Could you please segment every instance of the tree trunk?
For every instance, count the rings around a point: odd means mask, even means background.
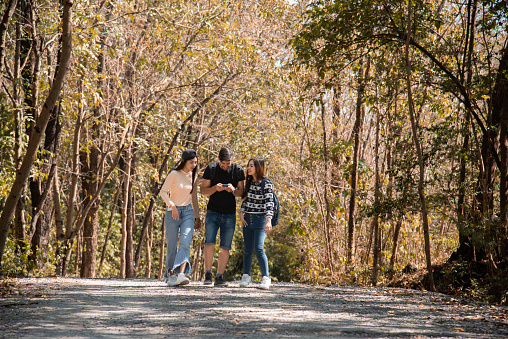
[[[91,203],[91,198],[98,193],[101,176],[101,164],[102,152],[97,146],[100,141],[100,128],[99,124],[100,114],[98,107],[94,111],[94,116],[97,120],[93,122],[91,130],[91,137],[92,145],[90,150],[82,152],[80,156],[81,160],[83,177],[87,179],[82,181],[83,203],[85,205]],[[83,258],[81,270],[81,277],[89,277],[94,278],[96,273],[96,264],[99,228],[99,217],[98,213],[101,199],[99,198],[94,201],[85,217],[83,227]]]
[[[164,262],[165,254],[165,233],[164,220],[165,216],[163,216],[161,224],[161,236],[159,244],[159,260],[158,265],[159,263],[157,279],[162,279],[163,277]]]
[[[356,107],[356,115],[352,138],[354,139],[353,163],[352,165],[350,181],[351,189],[349,205],[348,232],[347,240],[348,238],[346,259],[347,261],[346,266],[349,271],[350,268],[354,244],[354,225],[356,206],[356,197],[358,169],[358,159],[360,151],[360,139],[363,122],[363,117],[362,110],[366,79],[369,73],[370,63],[369,59],[364,75],[363,58],[360,61],[360,68],[358,74],[358,87]]]
[[[120,255],[120,278],[126,278],[126,271],[127,259],[126,255],[127,241],[128,234],[127,233],[127,229],[128,217],[127,218],[128,209],[129,195],[130,177],[131,150],[129,146],[125,152],[122,163],[120,165],[120,169],[122,169],[124,174],[122,192],[121,219],[121,232]]]
[[[121,191],[121,189],[116,189],[116,191],[111,209],[110,219],[109,220],[108,227],[103,246],[102,248],[100,261],[96,276],[100,277],[103,265],[105,258],[107,248],[111,231],[116,210],[119,198]],[[122,187],[122,180],[121,178],[119,183],[114,186],[118,188]]]
[[[92,205],[84,220],[83,229],[83,253],[82,264],[80,272],[80,277],[85,277],[94,278],[96,271],[96,264],[99,224],[98,210],[100,205],[100,199],[97,199]],[[82,152],[80,157],[82,166],[82,173],[86,179],[82,181],[83,202],[85,205],[91,202],[91,197],[97,193],[98,187],[98,180],[100,164],[100,152],[94,145],[89,152]],[[97,142],[95,138],[93,139]]]
[[[4,65],[5,47],[5,43],[9,22],[12,17],[17,6],[18,0],[9,0],[0,24],[0,72],[2,72]]]
[[[37,260],[40,271],[44,271],[45,266],[45,262],[47,258],[52,220],[53,202],[53,180],[56,169],[56,164],[58,160],[58,150],[59,152],[61,127],[59,121],[59,117],[61,109],[60,104],[54,108],[51,118],[45,131],[44,153],[43,160],[46,163],[44,172],[49,176],[41,182],[31,182],[32,185],[37,187],[38,199],[33,201],[35,204],[33,219],[31,228],[34,229],[34,235],[32,238],[32,258],[35,259],[38,252],[41,256]],[[40,189],[45,186],[43,195]]]
[[[331,176],[330,175],[328,163],[327,136],[326,124],[325,107],[322,96],[321,99],[321,118],[323,134],[323,158],[325,175],[324,182],[324,189],[323,194],[326,214],[323,216],[325,229],[324,230],[325,235],[326,257],[327,263],[333,277],[334,271],[334,266],[335,266],[332,246],[331,225],[332,220],[331,216],[331,212],[329,198]]]
[[[421,147],[419,141],[417,128],[415,119],[414,106],[411,87],[411,66],[409,56],[409,44],[412,31],[412,2],[408,1],[408,24],[406,45],[405,51],[406,71],[408,102],[411,124],[414,144],[417,153],[420,171],[418,187],[418,191],[420,199],[421,209],[421,217],[423,225],[425,244],[425,250],[430,289],[431,291],[435,291],[432,267],[430,245],[430,240],[428,218],[426,199],[424,188],[425,169]]]
[[[397,220],[397,222],[394,230],[393,239],[393,244],[389,267],[390,267],[390,270],[393,270],[395,265],[397,250],[398,243],[400,231],[402,224],[402,214]]]
[[[126,278],[135,278],[137,274],[137,268],[139,264],[138,262],[134,262],[134,236],[135,214],[135,208],[136,202],[135,195],[133,189],[134,178],[135,174],[136,158],[136,149],[132,150],[133,146],[131,149],[132,154],[131,158],[131,162],[129,166],[130,171],[129,176],[129,184],[127,194],[127,199],[128,201],[126,213],[127,218],[126,225],[126,253],[125,257],[126,263]]]
[[[36,122],[21,166],[16,173],[16,177],[5,203],[0,219],[0,260],[2,259],[10,225],[14,210],[23,188],[28,177],[39,147],[44,132],[46,128],[53,108],[59,98],[70,61],[72,46],[72,30],[71,26],[72,20],[72,2],[67,0],[63,6],[62,29],[62,55],[59,67],[57,73],[41,111],[40,115]]]
[[[501,251],[500,256],[508,256],[508,211],[507,213],[508,205],[508,49],[505,42],[505,48],[501,58],[492,101],[492,106],[493,112],[500,115],[500,135],[499,139],[501,163],[500,172],[500,186],[499,190],[500,202],[500,225],[499,233],[498,243],[501,243]]]
[[[203,244],[201,240],[196,238],[193,242],[194,251],[193,266],[192,280],[199,280],[201,279],[200,274],[200,259],[202,255],[202,252]]]
[[[14,57],[14,80],[12,85],[13,89],[13,106],[15,129],[14,149],[15,165],[16,170],[20,167],[22,159],[23,141],[23,129],[24,111],[20,96],[20,68],[21,60],[20,56],[21,52],[21,32],[19,21],[16,25],[16,41]],[[16,205],[14,217],[14,223],[13,228],[16,241],[16,252],[19,256],[24,249],[24,243],[26,231],[25,228],[26,221],[25,210],[25,200],[26,188],[23,187],[20,194],[21,196]]]
[[[153,211],[149,217],[149,221],[148,234],[146,241],[146,252],[145,259],[146,257],[145,276],[146,278],[150,278],[151,276],[152,262],[152,256],[153,236],[153,232],[154,220]]]
[[[55,211],[54,219],[56,227],[56,239],[58,243],[64,240],[63,219],[61,208],[60,185],[58,173],[58,168],[56,168],[54,177],[53,182],[53,203]]]
[[[376,110],[376,119],[375,152],[375,183],[374,206],[378,206],[380,202],[380,186],[379,163],[379,146],[380,120],[380,116],[379,107]],[[380,249],[379,246],[380,242],[379,221],[379,216],[376,212],[373,217],[374,231],[374,245],[373,262],[372,285],[377,286],[378,269]]]

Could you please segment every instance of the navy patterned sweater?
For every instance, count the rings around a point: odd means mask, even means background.
[[[273,217],[274,211],[274,203],[273,186],[272,182],[266,178],[264,188],[264,195],[261,187],[261,182],[252,182],[246,197],[241,206],[240,211],[245,213],[258,214],[266,214],[267,218],[269,217]]]

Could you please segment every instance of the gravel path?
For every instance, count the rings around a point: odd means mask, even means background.
[[[255,337],[280,338],[508,338],[508,308],[465,301],[440,294],[393,288],[323,287],[288,283],[274,283],[269,291],[256,289],[256,282],[247,288],[240,288],[237,281],[228,287],[209,287],[195,281],[184,287],[169,288],[162,281],[153,279],[126,279],[25,278],[14,280],[15,285],[10,294],[0,299],[0,338],[64,338],[177,337],[181,338],[198,337],[243,338]]]

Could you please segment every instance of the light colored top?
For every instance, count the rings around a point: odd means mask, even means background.
[[[172,208],[174,206],[186,206],[192,203],[195,217],[199,219],[199,210],[197,200],[197,180],[195,180],[193,193],[191,195],[192,185],[192,172],[187,173],[182,170],[173,170],[168,174],[160,191],[161,196],[165,202],[168,208]]]

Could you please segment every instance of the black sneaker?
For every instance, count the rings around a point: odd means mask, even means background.
[[[215,278],[214,286],[219,286],[224,287],[228,286],[228,284],[224,279],[224,275],[222,274],[217,274]]]
[[[210,272],[206,272],[205,274],[204,285],[211,285],[213,283],[212,280],[212,273]]]

